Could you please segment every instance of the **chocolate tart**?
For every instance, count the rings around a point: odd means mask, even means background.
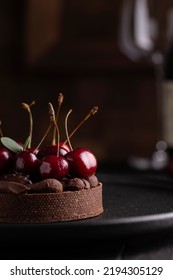
[[[22,107],[29,113],[29,120],[30,124],[29,135],[24,144],[20,144],[9,137],[3,137],[0,126],[0,141],[3,147],[0,151],[0,222],[9,223],[38,223],[71,221],[95,217],[103,212],[102,197],[102,184],[95,175],[97,167],[97,160],[94,154],[87,148],[79,147],[73,150],[70,142],[70,138],[76,131],[87,119],[98,111],[98,107],[94,106],[84,118],[68,136],[67,122],[71,109],[67,114],[65,120],[66,139],[63,143],[59,141],[60,137],[59,129],[57,123],[57,114],[63,101],[63,96],[61,92],[58,96],[58,105],[56,115],[52,103],[48,102],[50,123],[44,135],[35,149],[31,144],[33,125],[31,106],[35,104],[35,100],[31,104],[22,103]],[[41,145],[51,128],[54,128],[53,144],[44,146]]]
[[[43,193],[28,193],[29,187],[22,184],[17,183],[13,182],[3,182],[2,180],[0,185],[2,189],[2,184],[8,184],[14,192],[15,185],[18,186],[17,193],[0,193],[0,222],[9,223],[24,223],[59,222],[77,220],[89,218],[94,217],[99,215],[103,212],[102,193],[102,183],[99,182],[97,186],[86,189],[83,189],[75,191],[59,191],[55,193],[50,192],[50,193],[43,192]]]

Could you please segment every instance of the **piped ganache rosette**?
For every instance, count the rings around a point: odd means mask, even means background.
[[[102,184],[96,175],[97,167],[97,159],[93,152],[87,148],[79,148],[73,149],[71,145],[70,139],[79,127],[92,115],[96,113],[98,107],[94,107],[88,114],[69,135],[67,128],[67,120],[72,110],[69,111],[65,120],[65,126],[67,138],[64,142],[60,142],[59,129],[57,124],[58,114],[55,114],[52,104],[49,102],[49,108],[50,124],[38,146],[33,148],[31,145],[33,125],[31,109],[33,102],[29,105],[22,103],[23,107],[29,112],[30,120],[30,132],[24,144],[15,141],[8,137],[4,137],[0,128],[2,148],[0,150],[0,222],[11,223],[32,223],[72,221],[94,217],[100,215],[103,211]],[[53,129],[53,136],[51,145],[42,145],[51,128]],[[63,95],[59,93],[57,113],[58,113],[63,99]]]

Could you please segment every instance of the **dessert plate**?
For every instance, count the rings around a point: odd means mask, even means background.
[[[106,174],[100,173],[98,175],[99,181],[103,183],[103,199],[104,213],[96,217],[77,221],[30,224],[10,224],[0,223],[0,232],[1,240],[12,239],[27,239],[30,237],[36,241],[40,239],[40,236],[46,236],[46,240],[66,239],[70,240],[79,239],[110,238],[131,236],[143,234],[152,234],[161,232],[165,232],[173,230],[173,179],[165,175],[151,174]]]

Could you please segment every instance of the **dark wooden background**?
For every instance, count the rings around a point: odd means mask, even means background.
[[[64,102],[62,106],[59,121],[62,141],[65,137],[64,132],[64,119],[68,110],[72,108],[73,112],[69,120],[69,128],[70,132],[95,104],[99,107],[98,113],[90,119],[74,136],[71,141],[73,146],[86,146],[95,152],[100,162],[105,163],[118,163],[125,162],[131,156],[150,156],[155,148],[155,144],[160,138],[160,124],[158,120],[156,88],[154,70],[152,66],[145,62],[136,63],[131,61],[122,54],[117,41],[118,33],[118,24],[122,1],[110,0],[82,0],[45,0],[11,1],[0,1],[0,118],[4,135],[11,137],[17,140],[24,141],[28,133],[28,116],[21,106],[21,102],[27,102],[36,101],[36,105],[32,108],[34,120],[34,126],[33,145],[37,145],[49,123],[48,112],[48,101],[56,106],[57,94],[61,91],[64,95]],[[51,134],[46,141],[50,142]]]

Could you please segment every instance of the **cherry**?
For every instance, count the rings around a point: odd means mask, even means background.
[[[0,148],[0,171],[1,173],[9,167],[11,166],[12,160],[12,156],[11,152],[7,149],[6,148],[2,148],[1,150]]]
[[[57,145],[47,145],[39,148],[39,150],[37,154],[38,158],[41,159],[46,156],[51,155],[57,155],[57,147],[58,143]],[[64,156],[66,153],[70,151],[70,149],[68,145],[67,144],[63,145],[63,143],[59,143],[59,154],[60,156]]]
[[[25,150],[17,154],[14,159],[14,170],[19,173],[30,175],[33,175],[37,173],[40,163],[40,162],[34,153],[33,153],[29,151]]]
[[[45,156],[41,163],[40,167],[39,169],[41,178],[44,179],[53,178],[59,180],[66,176],[69,170],[69,166],[68,162],[64,157],[60,156],[52,155],[48,155],[50,156]]]
[[[69,165],[69,171],[70,175],[77,177],[86,179],[87,178],[91,176],[96,172],[97,166],[97,160],[95,156],[89,149],[85,148],[78,148],[74,150],[69,152],[64,156],[67,161],[68,161]]]

